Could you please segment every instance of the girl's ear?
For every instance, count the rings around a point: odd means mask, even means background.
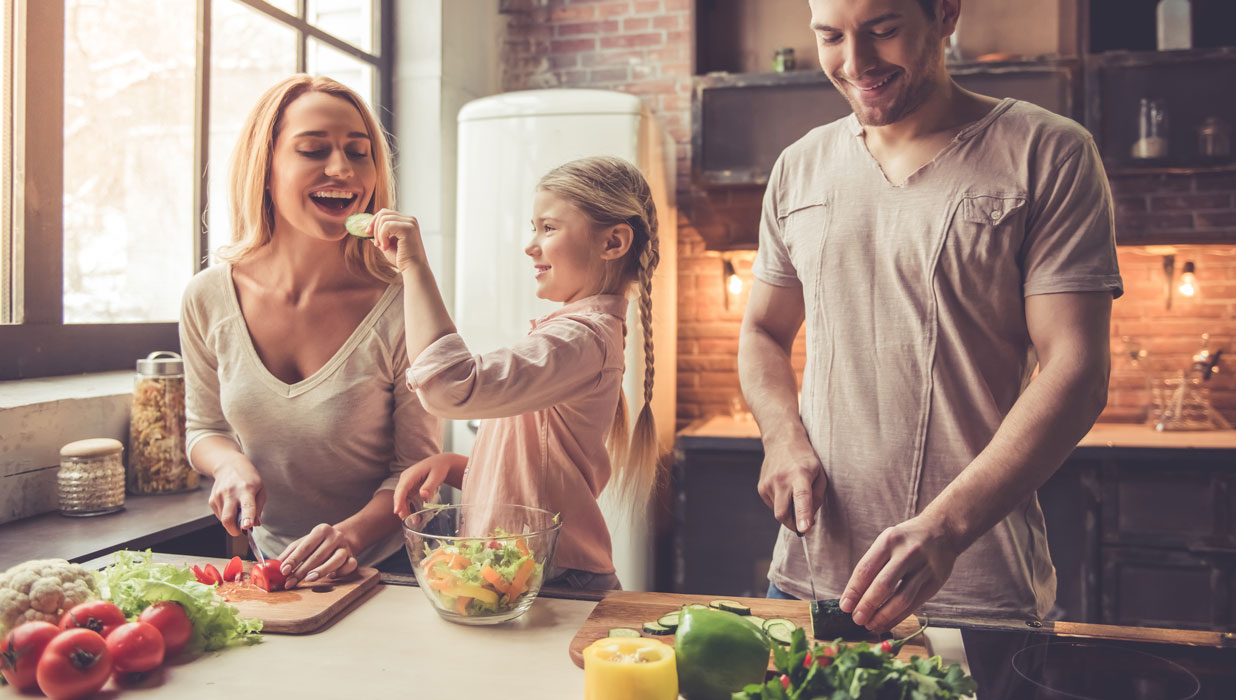
[[[632,244],[634,233],[628,224],[622,223],[610,227],[603,232],[603,245],[600,256],[604,260],[613,260],[620,259],[626,256]]]

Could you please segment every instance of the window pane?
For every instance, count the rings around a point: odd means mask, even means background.
[[[211,252],[231,241],[230,210],[228,189],[230,158],[244,120],[260,96],[272,85],[296,72],[296,31],[235,0],[215,1],[212,7],[211,93],[209,123],[208,247]]]
[[[14,323],[18,321],[18,311],[15,307],[14,271],[16,262],[12,234],[12,163],[13,71],[12,0],[4,0],[0,5],[0,10],[3,14],[0,30],[0,103],[0,149],[0,323]]]
[[[194,148],[195,0],[68,0],[66,4],[65,51],[64,216],[64,319],[65,323],[162,322],[178,320],[181,291],[194,270],[193,155]]]
[[[373,19],[375,0],[309,0],[307,7],[307,21],[329,34],[368,52],[372,52],[374,43],[373,34],[374,23]]]
[[[375,70],[371,64],[357,59],[311,37],[307,42],[306,59],[307,72],[332,78],[356,91],[370,106],[374,106],[373,89]]]

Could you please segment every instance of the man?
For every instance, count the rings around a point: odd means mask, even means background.
[[[785,150],[772,171],[765,197],[754,283],[740,336],[739,369],[745,395],[761,429],[766,454],[758,490],[782,524],[770,572],[770,594],[807,598],[812,577],[819,597],[841,597],[841,608],[871,630],[885,631],[921,606],[929,613],[1043,617],[1055,601],[1055,578],[1035,491],[1061,464],[1106,405],[1111,300],[1122,292],[1115,251],[1110,192],[1093,139],[1080,125],[1024,102],[989,98],[964,91],[949,78],[942,54],[959,16],[960,0],[809,0],[821,67],[854,110],[852,115],[814,130]],[[791,344],[805,320],[807,353],[801,400],[789,359]],[[808,572],[803,547],[811,548],[815,571]]]

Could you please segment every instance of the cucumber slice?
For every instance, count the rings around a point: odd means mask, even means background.
[[[753,615],[750,615],[746,617],[747,620],[758,628],[762,630],[764,625],[766,621],[765,618]]]
[[[643,631],[649,634],[661,636],[673,634],[675,630],[665,626],[656,621],[643,622]]]
[[[718,604],[719,609],[723,610],[744,616],[751,614],[751,609],[747,606],[735,601],[727,600],[718,600],[713,602],[714,604]]]
[[[608,638],[623,638],[642,637],[641,633],[637,630],[629,628],[616,628],[609,630]]]
[[[356,213],[348,217],[345,221],[345,229],[351,235],[360,238],[371,239],[374,237],[366,234],[366,228],[373,217],[373,214],[367,213]]]
[[[787,620],[780,619],[768,621],[765,627],[765,631],[771,639],[783,645],[790,645],[793,632],[797,627]]]
[[[784,618],[769,618],[763,624],[763,628],[766,632],[770,626],[777,625],[787,625],[792,628],[795,627],[794,623],[788,619]]]
[[[684,609],[710,609],[710,606],[697,603],[689,604],[685,606],[684,605]]]
[[[676,630],[676,629],[680,623],[680,617],[681,613],[677,611],[665,614],[657,620],[659,624],[672,630]]]

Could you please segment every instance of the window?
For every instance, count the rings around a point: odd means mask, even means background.
[[[391,82],[389,39],[379,32],[381,17],[390,17],[391,0],[25,0],[1,0],[5,14],[3,40],[3,149],[0,167],[0,380],[127,368],[150,351],[178,347],[176,323],[182,290],[192,275],[207,265],[208,252],[231,239],[226,189],[228,161],[243,119],[262,91],[281,78],[299,71],[332,76],[360,92],[386,120]]]

